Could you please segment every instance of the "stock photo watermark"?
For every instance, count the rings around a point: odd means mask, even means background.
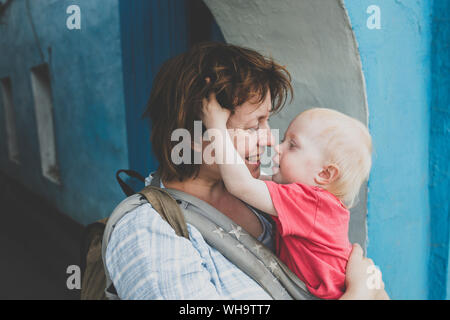
[[[202,135],[202,121],[194,121],[194,134],[193,139],[190,131],[183,128],[179,128],[173,131],[171,135],[171,142],[180,142],[174,146],[171,151],[171,160],[175,165],[186,164],[200,164],[204,163],[209,165],[214,164],[235,164],[239,163],[239,159],[227,154],[226,159],[215,159],[215,145],[213,142],[217,139],[227,140],[223,132],[213,128],[206,130]],[[251,154],[243,158],[249,164],[271,165],[271,154],[267,153],[268,148],[264,148],[264,153],[260,153],[257,147],[262,140],[274,142],[279,145],[279,129],[262,129],[254,130],[236,129],[232,128],[227,131],[237,151],[256,150]],[[192,157],[193,144],[198,147]],[[203,141],[208,143],[203,150]]]
[[[372,265],[368,267],[366,271],[367,275],[369,275],[366,281],[366,285],[368,289],[373,290],[378,290],[382,289],[382,274],[378,266],[374,265]]]
[[[80,30],[81,28],[81,10],[79,6],[77,5],[71,5],[67,7],[66,12],[70,16],[68,17],[67,18],[66,23],[67,29],[72,30]]]
[[[66,270],[66,274],[70,274],[66,281],[66,285],[69,290],[72,290],[77,289],[77,290],[81,289],[81,270],[79,266],[77,265],[69,265]]]
[[[367,8],[366,13],[370,15],[367,20],[366,24],[368,29],[372,30],[375,29],[381,29],[381,10],[379,6],[375,5],[371,5]]]

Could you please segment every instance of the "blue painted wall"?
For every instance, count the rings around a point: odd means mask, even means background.
[[[431,58],[431,6],[429,2],[379,0],[377,1],[345,1],[359,47],[366,82],[369,111],[369,126],[374,142],[373,166],[368,186],[368,255],[381,267],[388,292],[393,299],[426,299],[428,291],[427,282],[427,266],[429,251],[429,224],[428,161],[429,125],[431,94],[431,76],[430,72]],[[381,8],[381,29],[368,30],[366,23],[369,16],[366,12],[367,7],[374,4]]]
[[[430,153],[430,197],[431,219],[430,223],[431,243],[431,254],[429,264],[429,298],[434,299],[450,299],[449,238],[450,209],[449,202],[450,178],[450,168],[449,164],[450,156],[450,53],[450,20],[449,16],[450,8],[450,2],[446,0],[434,0],[432,22],[432,91],[431,114]]]
[[[128,166],[128,158],[122,72],[122,60],[118,0],[50,0],[28,1],[28,11],[26,0],[15,0],[4,13],[0,27],[0,78],[11,77],[16,116],[21,166],[10,162],[7,155],[4,112],[0,112],[0,170],[15,178],[45,198],[59,209],[81,223],[87,223],[108,215],[123,195],[114,178],[115,170]],[[30,74],[30,68],[47,62],[50,70],[53,96],[56,148],[62,184],[58,186],[42,176]],[[68,30],[66,26],[66,8],[73,4],[78,4],[82,11],[81,30]],[[37,40],[34,36],[32,25],[34,24]]]

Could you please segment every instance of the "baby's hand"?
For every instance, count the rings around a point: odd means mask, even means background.
[[[228,109],[224,108],[217,102],[215,94],[211,93],[208,100],[204,98],[203,101],[203,119],[204,124],[207,129],[214,128],[220,128],[225,127],[228,119],[231,113]]]

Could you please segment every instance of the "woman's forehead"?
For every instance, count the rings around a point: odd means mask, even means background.
[[[230,124],[236,125],[240,125],[253,124],[258,121],[262,118],[268,117],[272,108],[272,105],[270,97],[270,93],[268,93],[262,103],[259,104],[252,102],[252,100],[246,102],[240,106],[236,107],[234,114],[230,118]]]

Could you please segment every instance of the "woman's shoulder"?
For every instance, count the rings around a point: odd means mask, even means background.
[[[161,235],[172,237],[178,237],[176,234],[174,229],[170,226],[168,222],[163,219],[157,211],[153,208],[151,204],[147,203],[144,203],[134,208],[127,213],[117,222],[113,232],[117,234],[123,233],[128,234],[132,232],[141,232],[153,233],[155,232]]]
[[[144,203],[134,208],[125,214],[117,223],[114,230],[117,231],[126,228],[141,228],[151,226],[156,222],[158,222],[156,218],[159,216],[155,209],[148,203]]]

